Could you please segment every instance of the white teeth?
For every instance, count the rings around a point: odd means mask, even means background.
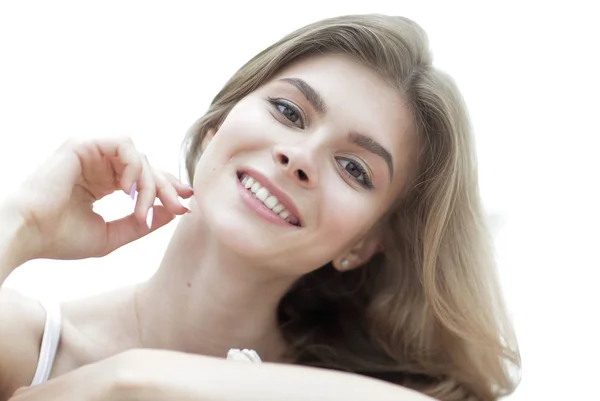
[[[270,197],[263,201],[265,205],[271,209],[273,209],[277,204],[278,203],[278,199],[274,196],[270,196]],[[277,211],[276,213],[278,213]]]
[[[269,196],[269,192],[264,188],[260,188],[256,193],[256,197],[264,203],[264,202],[267,198]]]
[[[289,211],[285,210],[284,206],[280,204],[278,199],[270,194],[266,188],[263,188],[261,184],[253,178],[244,173],[240,181],[243,186],[254,194],[256,198],[260,200],[263,204],[287,222],[291,224],[297,225],[297,218],[294,217],[294,222],[291,221]]]

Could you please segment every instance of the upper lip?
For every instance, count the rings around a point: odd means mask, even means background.
[[[304,225],[303,220],[296,206],[291,197],[287,195],[284,191],[279,188],[271,181],[264,175],[257,171],[247,168],[241,170],[237,173],[240,175],[245,173],[259,181],[261,185],[267,189],[271,195],[275,196],[282,205],[292,214],[297,217],[299,224],[301,227]]]

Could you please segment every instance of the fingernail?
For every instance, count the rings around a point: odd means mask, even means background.
[[[178,196],[178,200],[180,204],[188,210],[188,212],[190,212],[190,208],[189,207],[190,203],[190,199],[184,199]]]
[[[130,190],[129,195],[133,200],[137,192],[137,182],[138,181],[134,182]]]
[[[153,208],[150,208],[148,211],[148,213],[146,219],[146,224],[148,227],[148,229],[151,229],[152,225],[153,217]]]
[[[192,186],[188,184],[184,184],[186,188],[187,188],[193,192],[194,190]]]
[[[132,198],[133,198],[132,205],[132,214],[135,213],[136,206],[138,195],[138,194],[136,191],[134,195]]]

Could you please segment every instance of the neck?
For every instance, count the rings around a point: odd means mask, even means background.
[[[247,348],[256,350],[264,361],[282,361],[285,345],[278,328],[276,313],[278,303],[293,281],[290,277],[274,277],[273,273],[248,264],[245,260],[223,249],[201,220],[200,212],[195,212],[182,217],[156,274],[149,281],[136,288],[136,302],[140,339],[143,347],[167,349],[220,357],[225,357],[230,348]]]

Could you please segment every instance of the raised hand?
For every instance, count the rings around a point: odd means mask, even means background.
[[[11,213],[15,213],[24,223],[27,240],[21,242],[28,259],[42,258],[59,259],[78,259],[103,256],[126,244],[131,242],[168,223],[177,215],[185,214],[189,210],[180,203],[178,197],[187,198],[192,197],[193,191],[173,176],[155,171],[149,164],[145,156],[138,151],[131,140],[127,138],[116,139],[71,140],[62,145],[36,173],[30,177],[18,191],[9,198],[8,206]],[[132,214],[115,221],[108,222],[93,210],[94,202],[118,190],[122,190],[130,195],[135,202],[135,209]],[[153,206],[156,198],[160,199],[162,205]]]

